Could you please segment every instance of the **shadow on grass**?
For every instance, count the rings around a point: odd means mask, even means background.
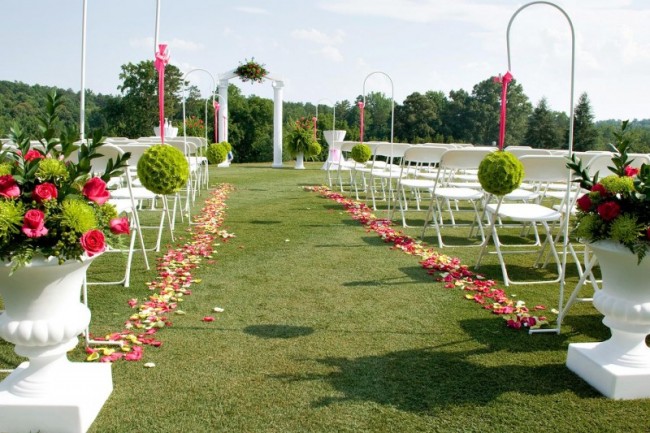
[[[323,377],[343,396],[323,398],[312,403],[313,407],[322,407],[349,401],[367,401],[391,406],[403,411],[428,413],[432,415],[449,407],[470,405],[474,406],[487,405],[498,399],[502,394],[513,392],[534,396],[559,394],[571,390],[581,397],[598,397],[597,393],[562,364],[485,366],[469,360],[468,355],[479,355],[488,351],[450,352],[429,348],[394,352],[383,355],[361,357],[356,359],[330,357],[316,360],[337,370]]]
[[[251,220],[249,223],[251,224],[264,225],[281,224],[282,222],[283,221],[269,220]]]
[[[300,337],[312,334],[314,331],[313,327],[286,325],[267,324],[265,325],[255,325],[247,326],[244,330],[245,333],[262,338],[277,338],[286,339]]]
[[[431,277],[418,266],[412,267],[404,267],[397,269],[403,273],[402,276],[378,279],[363,280],[346,282],[341,285],[346,287],[367,287],[390,286],[401,286],[407,284],[420,284],[423,282],[435,282],[435,280]]]

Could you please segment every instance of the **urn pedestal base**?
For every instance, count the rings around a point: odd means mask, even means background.
[[[43,432],[52,433],[83,433],[88,430],[111,393],[113,388],[110,363],[69,363],[66,369],[61,369],[57,378],[49,384],[51,394],[37,397],[22,397],[9,392],[13,385],[23,380],[23,374],[30,363],[24,362],[0,383],[0,432],[5,433]],[[48,394],[41,386],[40,392]]]
[[[626,400],[633,399],[650,398],[650,366],[628,366],[611,363],[611,355],[604,345],[608,342],[599,343],[575,343],[569,345],[566,364],[568,368],[605,396],[612,399]]]

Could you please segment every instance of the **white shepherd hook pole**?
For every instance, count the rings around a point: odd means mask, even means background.
[[[570,83],[569,138],[568,143],[569,157],[571,157],[573,152],[574,110],[574,90],[575,68],[575,33],[572,21],[566,12],[560,7],[552,2],[544,1],[534,1],[519,8],[513,15],[508,23],[507,32],[507,44],[508,70],[512,73],[510,47],[510,32],[512,24],[517,15],[524,9],[532,5],[541,4],[550,6],[555,8],[565,16],[570,27],[571,35],[571,68]],[[561,321],[564,315],[563,307],[565,280],[561,277],[560,282],[559,305],[558,309],[560,313],[557,321],[556,328],[529,330],[529,333],[542,332],[553,332],[560,333]],[[563,247],[562,274],[565,275],[567,262],[568,250],[568,229],[569,219],[568,216],[565,220],[561,229],[563,233]],[[566,194],[564,199],[565,211],[566,216],[570,215],[570,188],[567,188]],[[568,169],[567,181],[567,185],[571,185],[571,171]]]
[[[154,48],[154,54],[158,51],[159,36],[160,18],[160,14],[161,0],[156,0],[156,10],[155,27]]]
[[[85,81],[86,59],[86,34],[87,12],[87,0],[83,0],[82,17],[82,33],[81,56],[81,61],[80,106],[80,140],[83,142],[85,138]]]
[[[391,155],[387,163],[391,165],[388,165],[389,171],[389,192],[387,209],[389,218],[391,214],[392,194],[392,164],[394,159],[393,151],[394,131],[394,86],[392,78],[386,73],[381,71],[376,71],[371,73],[366,76],[363,82],[363,103],[365,108],[366,102],[366,82],[371,75],[377,74],[381,74],[385,76],[390,81],[391,87],[391,124],[390,135]]]

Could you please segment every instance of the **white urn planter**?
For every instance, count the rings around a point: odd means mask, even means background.
[[[300,152],[296,154],[295,170],[296,169],[305,169],[304,162],[304,153],[302,152]]]
[[[17,354],[29,358],[29,362],[24,362],[0,383],[0,432],[6,433],[34,431],[51,432],[85,432],[90,426],[112,391],[111,364],[69,362],[66,353],[78,345],[78,337],[90,322],[90,311],[80,300],[81,289],[91,258],[84,261],[69,261],[59,266],[57,259],[50,260],[36,259],[10,275],[10,266],[7,262],[0,264],[0,296],[3,301],[5,310],[0,316],[0,338],[13,343]]]
[[[603,323],[611,329],[612,337],[604,342],[592,343],[575,343],[568,346],[567,366],[605,396],[614,399],[634,399],[650,397],[650,349],[646,344],[645,340],[650,331],[650,258],[646,257],[639,265],[637,256],[619,243],[610,241],[600,241],[589,245],[598,259],[602,275],[602,288],[596,292],[593,298],[594,307],[604,315]]]
[[[165,137],[168,138],[176,138],[178,135],[178,127],[165,126],[164,129]],[[155,136],[160,137],[160,128],[161,127],[157,126],[153,128]]]

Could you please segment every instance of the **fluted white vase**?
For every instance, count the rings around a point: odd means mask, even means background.
[[[32,262],[12,273],[10,263],[0,264],[0,296],[3,301],[5,310],[0,316],[0,338],[14,344],[16,353],[29,359],[16,368],[9,376],[0,383],[0,432],[25,431],[57,431],[82,432],[87,430],[112,391],[112,384],[110,364],[89,364],[69,361],[66,353],[78,345],[78,337],[90,322],[90,311],[79,299],[86,271],[92,260],[76,261],[70,260],[59,266],[57,259],[35,258]]]
[[[589,245],[598,259],[602,277],[602,288],[596,291],[593,298],[594,307],[604,315],[603,323],[611,329],[611,338],[603,342],[569,344],[567,366],[604,395],[614,399],[650,398],[650,350],[645,341],[650,331],[650,258],[646,258],[639,263],[636,255],[620,243],[611,241],[598,241]]]

